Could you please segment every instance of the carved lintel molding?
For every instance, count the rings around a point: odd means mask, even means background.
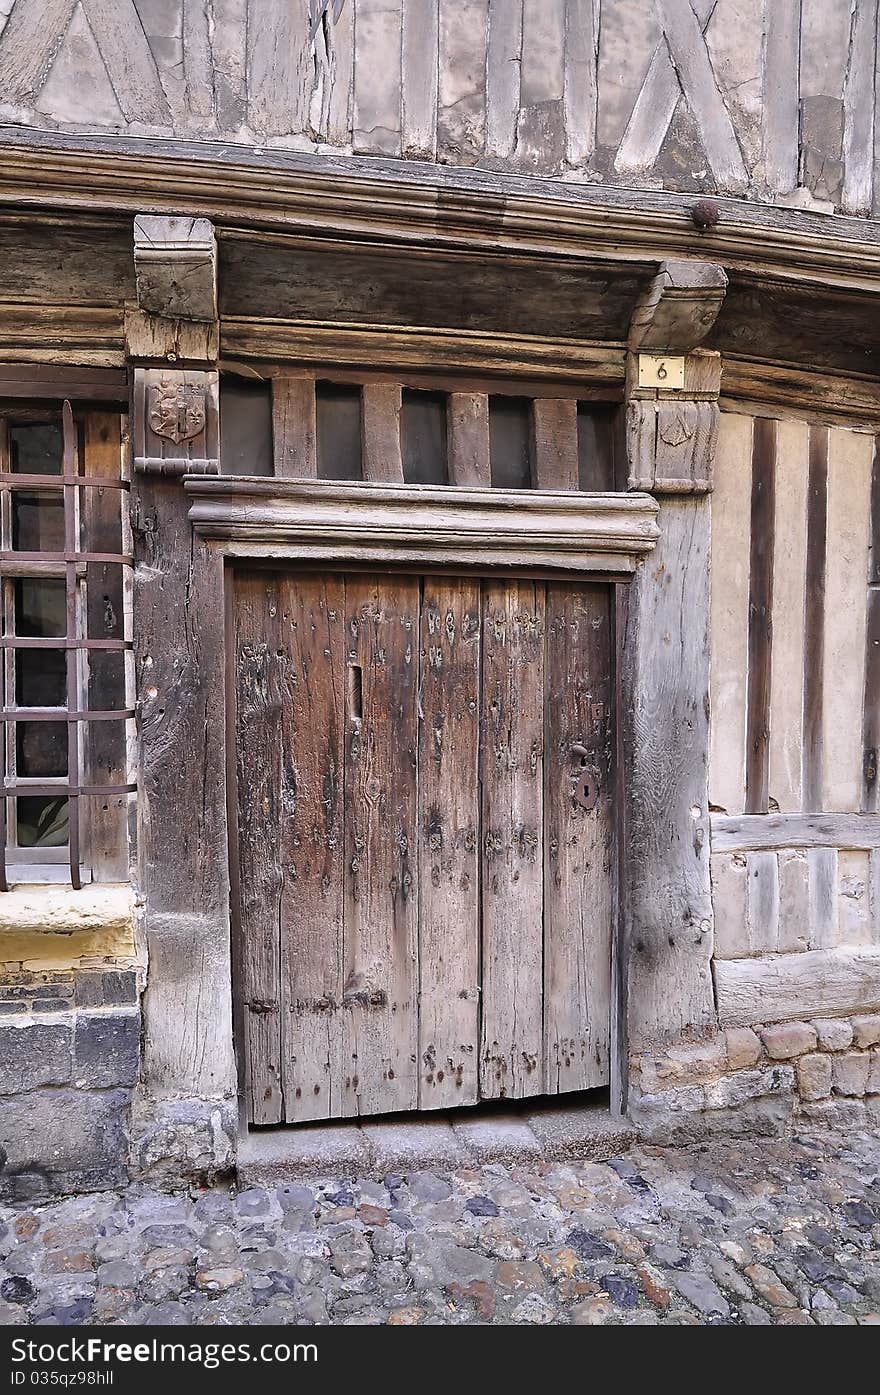
[[[142,311],[172,319],[211,322],[217,320],[217,251],[213,225],[208,218],[138,215],[134,220],[134,256],[138,305]]]
[[[152,368],[137,367],[134,371],[133,396],[134,467],[138,472],[171,475],[219,473],[219,373],[215,370]]]
[[[196,534],[218,544],[229,555],[328,563],[363,562],[379,567],[395,563],[503,570],[519,568],[558,573],[591,573],[626,580],[657,541],[657,503],[641,494],[582,494],[562,491],[429,487],[226,477],[221,479],[186,479],[185,488],[191,504],[189,516]]]
[[[659,270],[633,312],[628,343],[630,350],[688,353],[703,341],[713,326],[721,308],[728,282],[724,269],[715,263],[699,261],[668,260],[661,263]]]

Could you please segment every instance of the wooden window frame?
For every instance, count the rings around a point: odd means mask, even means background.
[[[80,800],[84,797],[127,796],[136,790],[135,782],[95,782],[82,778],[85,767],[82,725],[106,721],[129,722],[134,716],[133,706],[100,710],[88,709],[88,652],[98,650],[126,653],[133,648],[124,617],[123,639],[100,639],[88,636],[85,588],[88,565],[96,563],[130,569],[133,559],[130,553],[89,551],[81,502],[83,491],[91,487],[126,492],[131,482],[122,475],[110,477],[82,474],[79,436],[71,402],[65,398],[61,407],[63,454],[60,474],[33,475],[11,471],[8,453],[8,424],[12,421],[57,420],[58,409],[5,406],[0,421],[0,463],[8,467],[0,472],[0,592],[2,599],[3,700],[0,709],[0,757],[3,784],[0,793],[0,891],[9,891],[12,880],[53,881],[65,863],[72,888],[79,891],[83,884]],[[64,550],[29,552],[14,549],[12,531],[12,495],[18,489],[60,494],[64,512]],[[16,636],[13,587],[21,577],[62,579],[65,587],[65,635],[35,639]],[[32,708],[17,706],[15,688],[15,653],[26,648],[64,649],[66,656],[66,703],[61,707]],[[20,778],[15,770],[16,728],[18,721],[63,721],[67,728],[67,772],[65,777]],[[24,848],[17,844],[15,800],[23,794],[67,796],[68,802],[68,844],[50,848]],[[125,684],[127,696],[132,685],[127,674]]]

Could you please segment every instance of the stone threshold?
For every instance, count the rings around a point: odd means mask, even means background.
[[[246,1131],[239,1140],[237,1168],[240,1186],[266,1185],[290,1179],[345,1175],[378,1176],[409,1169],[450,1169],[494,1163],[510,1166],[570,1160],[603,1161],[633,1145],[637,1131],[628,1120],[613,1116],[606,1103],[591,1102],[504,1109],[493,1107],[407,1117],[395,1116],[363,1122],[324,1123]]]

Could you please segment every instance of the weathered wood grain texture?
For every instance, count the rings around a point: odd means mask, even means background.
[[[638,92],[615,156],[615,168],[620,174],[636,173],[651,168],[656,162],[682,96],[682,87],[662,28],[657,37],[644,82]],[[695,10],[701,31],[705,28],[712,10],[711,0],[698,0]],[[619,22],[623,25],[637,17],[632,11],[628,16],[622,8]],[[637,31],[631,34],[638,50]],[[657,16],[662,26],[662,14],[658,9]],[[600,90],[600,97],[605,98],[605,92]]]
[[[505,583],[492,581],[485,584],[483,609],[482,762],[483,865],[482,950],[482,1001],[480,1087],[483,1098],[514,1098],[540,1094],[544,1088],[542,999],[543,786],[544,592],[542,585],[526,581]]]
[[[536,398],[531,406],[533,487],[541,489],[574,490],[579,489],[579,474],[577,424],[577,401],[570,399]]]
[[[609,1056],[611,944],[614,912],[612,875],[615,803],[611,779],[612,708],[610,596],[607,586],[552,584],[547,587],[545,652],[543,836],[544,884],[544,1092],[553,1093],[591,1088],[608,1082]],[[588,780],[595,806],[587,810],[576,796]]]
[[[138,304],[140,310],[175,319],[213,322],[217,317],[217,252],[214,228],[209,219],[138,215],[134,221],[134,259]]]
[[[844,122],[843,145],[844,171],[842,206],[845,211],[857,214],[868,214],[871,209],[873,188],[875,88],[877,73],[877,42],[878,8],[877,0],[860,0],[852,8],[849,56],[844,93]]]
[[[585,496],[575,492],[551,492],[495,488],[450,490],[447,486],[409,486],[270,479],[233,482],[206,477],[189,477],[183,485],[191,501],[190,519],[200,535],[226,541],[236,553],[334,562],[340,559],[368,561],[380,570],[392,561],[423,565],[426,570],[438,565],[519,568],[541,571],[629,576],[639,559],[651,551],[657,536],[657,503],[643,495],[614,493]]]
[[[280,956],[284,1113],[287,1122],[333,1117],[342,1111],[340,1086],[343,1076],[343,891],[345,871],[342,805],[345,725],[345,637],[344,588],[341,577],[283,576],[278,581],[277,643],[283,708],[280,735],[280,807],[283,815],[279,853],[283,870]]]
[[[234,1094],[238,1085],[232,1047],[228,853],[226,829],[226,797],[223,563],[202,541],[193,539],[179,482],[141,476],[133,486],[135,655],[140,753],[138,816],[138,876],[144,899],[144,915],[151,972],[145,999],[144,1075],[157,1094],[205,1097]]]
[[[476,1103],[479,1091],[480,933],[479,691],[481,662],[481,606],[479,581],[425,578],[421,614],[420,749],[419,772],[419,1104],[422,1109],[447,1108]]]
[[[829,432],[827,427],[813,426],[810,430],[809,445],[804,635],[803,724],[802,761],[802,796],[804,810],[821,810],[823,806],[823,714],[827,552],[828,468]]]
[[[723,1026],[744,1026],[812,1016],[876,1011],[880,1004],[880,951],[875,946],[824,950],[740,960],[716,960],[714,973],[720,1021]]]
[[[515,147],[518,115],[520,106],[520,89],[523,31],[523,0],[489,0],[486,79],[486,155],[502,160],[512,155]]]
[[[838,849],[824,847],[811,849],[807,852],[809,899],[809,941],[811,949],[831,947],[838,942],[837,873]]]
[[[826,619],[823,664],[822,807],[831,811],[847,812],[859,808],[862,782],[862,732],[859,718],[863,705],[871,481],[873,441],[869,435],[838,429],[831,431],[828,464],[827,523],[828,559],[825,586]]]
[[[752,457],[752,479],[750,504],[749,603],[746,750],[746,787],[745,810],[748,814],[768,812],[769,784],[770,691],[771,685],[773,589],[773,549],[775,526],[776,421],[759,416],[754,423]]]
[[[278,582],[255,575],[236,581],[234,641],[239,879],[238,918],[242,954],[240,991],[243,1005],[244,1040],[240,1042],[249,1120],[258,1125],[279,1123],[285,1118],[284,1083],[282,952],[284,808],[281,763],[284,753],[282,723],[285,704],[281,668]]]
[[[214,366],[219,356],[219,321],[200,321],[172,318],[127,308],[124,312],[124,350],[126,360],[131,363],[172,363],[183,362],[194,365]]]
[[[713,846],[711,861],[711,879],[714,914],[714,959],[727,959],[747,957],[750,951],[748,904],[749,890],[749,875],[746,857],[741,853],[719,854]]]
[[[772,569],[772,663],[770,681],[769,771],[768,790],[771,806],[786,814],[802,809],[803,696],[808,464],[808,428],[804,423],[781,421],[777,422],[777,446],[775,468],[775,512]]]
[[[489,407],[487,394],[454,392],[449,394],[447,400],[447,430],[449,483],[461,487],[490,487],[489,426]]]
[[[712,952],[712,911],[709,871],[709,823],[707,776],[709,733],[709,569],[710,517],[707,499],[671,497],[664,502],[657,550],[631,584],[624,649],[624,705],[627,722],[627,786],[633,794],[628,841],[630,941],[629,1018],[631,1043],[650,1043],[710,1027],[715,1017],[709,968]],[[676,994],[668,993],[667,984],[676,983]]]
[[[183,54],[186,106],[192,117],[201,119],[209,129],[214,124],[215,110],[215,96],[211,29],[215,20],[204,0],[183,0],[181,19],[181,42]]]
[[[625,429],[630,489],[644,489],[673,494],[706,493],[713,487],[713,471],[719,416],[718,407],[713,402],[684,400],[655,402],[629,399],[626,404]]]
[[[254,131],[264,136],[275,136],[306,129],[313,69],[309,41],[309,0],[249,0],[247,14],[248,121]]]
[[[393,385],[371,384],[364,386],[361,397],[362,445],[362,459],[364,480],[387,483],[403,483],[403,475],[400,439],[401,388]]]
[[[880,446],[875,439],[872,469],[870,519],[869,585],[866,606],[866,621],[864,703],[862,731],[862,784],[861,809],[867,812],[876,812],[880,803],[880,782],[878,778],[878,763],[880,759],[880,588],[877,583],[880,578]]]
[[[398,155],[401,143],[400,115],[401,97],[401,0],[358,0],[355,10],[354,113],[353,147],[356,153]]]
[[[786,848],[832,848],[869,849],[880,846],[880,817],[873,814],[804,813],[788,814],[746,815],[739,817],[711,816],[713,851],[735,852]]]
[[[352,139],[353,108],[354,42],[354,4],[333,5],[332,15],[326,11],[315,35],[314,45],[316,68],[316,78],[312,93],[310,112],[311,125],[328,144],[348,146]]]
[[[437,0],[405,0],[402,16],[402,52],[401,133],[402,153],[406,158],[429,159],[435,157],[437,146],[438,69],[439,65],[438,44],[439,10]]]
[[[684,261],[671,259],[662,262],[659,270],[642,296],[633,312],[627,347],[635,351],[663,351],[687,354],[700,344],[714,325],[722,306],[728,282],[724,269],[716,263],[703,261]]]
[[[801,953],[809,947],[809,876],[807,855],[800,849],[782,849],[778,854],[779,906],[778,939],[777,947],[780,953]]]
[[[710,797],[714,806],[730,814],[742,813],[745,805],[746,689],[748,666],[748,629],[751,471],[753,418],[742,414],[721,412],[714,490],[711,499],[712,551],[711,584],[711,662]]]
[[[317,435],[315,385],[314,379],[289,376],[272,378],[272,421],[274,462],[275,474],[280,477],[317,478]]]
[[[775,192],[786,194],[794,190],[798,182],[798,118],[801,0],[776,0],[765,9],[764,109],[763,114],[764,156],[764,173],[768,187]]]
[[[589,160],[595,150],[598,94],[598,38],[596,21],[599,9],[592,0],[567,0],[565,17],[564,78],[563,96],[567,159],[570,165],[580,166]]]
[[[752,954],[775,952],[778,946],[779,905],[779,888],[777,855],[773,852],[755,852],[747,855],[748,896],[748,937],[749,949]]]
[[[126,813],[129,801],[126,795],[111,795],[85,800],[88,821],[87,852],[94,881],[128,881],[129,857]],[[112,563],[86,563],[86,633],[93,639],[121,640],[125,638],[125,604],[123,568]],[[122,511],[129,501],[118,489],[94,487],[81,490],[82,534],[92,552],[124,553]],[[89,784],[122,784],[127,782],[126,727],[124,722],[99,721],[88,724],[84,746],[84,783]],[[118,412],[91,412],[85,417],[83,474],[106,479],[121,478],[123,462],[122,419]],[[86,707],[92,711],[117,710],[128,707],[124,654],[91,650],[89,654]]]
[[[417,1012],[418,976],[418,875],[417,820],[419,582],[414,579],[376,581],[352,576],[346,579],[345,616],[349,673],[344,785],[345,792],[344,1007],[345,1037],[342,1113],[349,1115],[417,1108],[419,1086]]]

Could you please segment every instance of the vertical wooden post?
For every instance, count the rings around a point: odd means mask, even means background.
[[[219,473],[218,330],[216,316],[216,262],[212,227],[198,219],[199,245],[193,249],[179,220],[135,220],[139,307],[126,317],[126,350],[133,369],[134,424],[133,520],[135,661],[140,755],[138,826],[138,873],[149,958],[149,980],[144,1002],[144,1082],[147,1096],[225,1101],[227,1117],[238,1086],[232,1041],[229,895],[225,797],[224,577],[222,557],[201,540],[193,540],[180,476],[191,471]],[[196,290],[179,294],[180,271],[197,264]]]
[[[627,850],[621,881],[622,910],[616,970],[617,1037],[630,1050],[648,1050],[662,1043],[713,1029],[716,1019],[710,964],[714,942],[709,862],[708,757],[709,753],[710,493],[718,424],[719,356],[696,348],[718,315],[727,279],[714,265],[666,263],[635,312],[628,359],[625,437],[630,488],[649,489],[661,497],[659,545],[634,576],[621,622],[620,670]],[[639,352],[684,357],[683,386],[676,390],[639,387]],[[626,1108],[625,1064],[618,1058],[612,1082],[614,1104]]]

